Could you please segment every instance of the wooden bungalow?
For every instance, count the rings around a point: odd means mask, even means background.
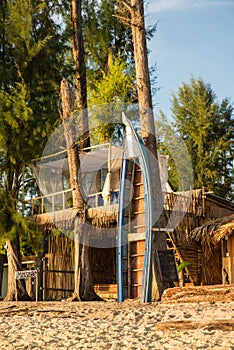
[[[122,160],[122,147],[107,144],[103,148],[93,149],[82,157],[83,167],[83,181],[87,220],[90,226],[88,231],[90,248],[90,259],[94,284],[97,292],[102,296],[116,298],[117,288],[117,254],[118,206]],[[48,171],[65,175],[68,171],[66,159],[61,162],[41,163],[41,187],[45,189],[44,195],[27,201],[25,205],[31,206],[31,216],[38,226],[47,231],[47,250],[43,262],[43,292],[44,298],[62,298],[70,296],[73,290],[74,250],[74,243],[70,236],[73,228],[76,211],[72,206],[69,209],[69,202],[71,198],[71,189],[67,189],[55,188],[53,193],[47,193],[46,188],[51,188],[50,183],[51,180],[54,187],[54,178],[48,180]],[[129,297],[139,298],[141,293],[141,284],[145,250],[144,190],[141,170],[138,163],[133,162],[131,176],[129,180],[130,194],[129,230],[128,241],[129,249],[128,258],[129,262],[128,275]],[[164,193],[171,190],[167,180],[167,157],[159,156],[162,186]],[[63,233],[58,235],[58,229]]]
[[[94,284],[97,291],[102,294],[116,297],[116,290],[118,263],[118,242],[119,196],[121,177],[123,148],[117,145],[108,144],[90,148],[90,152],[80,153],[83,191],[86,207],[86,217],[89,228],[87,232],[90,248],[90,259]],[[45,230],[50,231],[47,237],[48,244],[46,253],[43,259],[43,267],[42,286],[44,298],[62,298],[70,296],[73,290],[74,245],[71,239],[76,214],[76,210],[72,204],[72,190],[69,186],[69,177],[68,166],[66,157],[61,159],[53,156],[51,162],[42,161],[39,167],[39,180],[42,196],[26,201],[25,207],[30,206],[31,216],[35,222]],[[196,239],[191,239],[191,233],[197,227],[202,225],[209,220],[233,214],[234,210],[234,204],[204,191],[204,189],[187,191],[180,193],[174,193],[169,186],[167,179],[167,158],[159,155],[160,174],[164,200],[164,205],[161,225],[158,230],[163,232],[168,238],[167,242],[168,250],[174,251],[178,263],[185,261],[190,263],[186,269],[189,281],[195,285],[214,283],[219,283],[220,276],[212,280],[206,274],[207,268],[204,264],[202,247]],[[128,298],[139,298],[141,294],[145,252],[146,232],[146,212],[144,178],[137,155],[131,158],[131,166],[126,174],[125,182],[128,199],[126,215],[127,238],[125,255],[123,259],[127,261],[124,278]],[[163,278],[167,283],[177,280],[168,273],[169,267],[167,255],[158,253]],[[54,233],[54,228],[61,231],[60,235]],[[157,227],[154,229],[153,236],[157,234]]]
[[[117,249],[118,201],[122,161],[122,147],[108,146],[103,149],[93,150],[86,158],[86,168],[92,170],[85,173],[85,194],[87,219],[89,223],[89,233],[91,246],[90,257],[94,285],[96,290],[102,297],[117,298],[117,272],[118,268]],[[211,278],[209,271],[209,263],[205,263],[203,247],[197,239],[192,239],[194,230],[208,221],[233,214],[234,210],[234,204],[204,191],[204,189],[188,191],[181,193],[172,192],[167,181],[167,157],[159,156],[162,178],[162,186],[164,198],[164,225],[168,249],[173,251],[178,264],[184,261],[191,263],[186,267],[185,279],[181,283],[189,282],[194,285],[218,283],[222,281],[221,266],[215,276]],[[73,283],[74,257],[74,242],[70,238],[76,211],[71,204],[71,189],[66,188],[60,191],[45,194],[41,197],[33,198],[25,204],[31,206],[33,220],[46,231],[47,248],[43,260],[43,273],[41,279],[44,299],[49,298],[54,299],[70,297],[74,287]],[[132,186],[131,194],[131,207],[129,232],[128,269],[128,296],[135,299],[140,297],[141,285],[145,246],[144,202],[144,193],[141,170],[138,164],[135,164],[128,183]],[[104,201],[103,189],[107,179],[108,167],[112,169],[108,196]],[[93,159],[102,159],[98,170],[92,169]],[[67,170],[66,161],[63,161],[63,177]],[[162,271],[165,265],[162,258]],[[58,229],[63,233],[58,235]],[[58,162],[55,167],[58,169]]]

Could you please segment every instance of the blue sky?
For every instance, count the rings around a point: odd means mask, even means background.
[[[170,105],[171,93],[176,91],[183,81],[188,83],[193,75],[196,78],[201,77],[205,82],[210,84],[212,88],[215,92],[219,101],[226,97],[230,98],[233,103],[234,101],[234,0],[149,0],[148,10],[146,12],[146,25],[158,22],[158,28],[155,36],[147,46],[151,51],[149,59],[150,65],[157,63],[157,69],[158,79],[157,84],[160,90],[154,97],[155,113],[157,113],[160,109],[170,118]]]

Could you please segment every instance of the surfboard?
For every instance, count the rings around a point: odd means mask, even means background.
[[[129,193],[127,188],[130,180],[128,177],[131,175],[131,170],[130,166],[131,162],[129,159],[136,157],[138,159],[142,174],[144,190],[145,216],[145,244],[144,263],[142,275],[142,284],[140,300],[142,302],[150,302],[152,298],[152,254],[153,256],[152,247],[152,194],[150,172],[148,160],[145,148],[142,140],[135,130],[130,120],[123,114],[122,117],[124,123],[127,131],[128,137],[125,138],[125,142],[130,144],[126,145],[130,150],[129,152],[123,151],[123,156],[121,177],[120,186],[119,204],[118,223],[118,301],[121,302],[130,296],[129,285],[127,282],[128,270],[128,230],[126,222],[127,212],[128,209]]]

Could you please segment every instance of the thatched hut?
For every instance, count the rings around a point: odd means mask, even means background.
[[[82,180],[82,191],[84,195],[87,231],[84,237],[89,241],[90,249],[90,265],[95,288],[110,285],[111,292],[117,278],[117,237],[119,202],[119,194],[121,182],[123,147],[109,143],[91,147],[89,152],[80,153],[81,166],[80,173]],[[50,232],[47,236],[48,248],[45,252],[43,285],[44,297],[55,298],[70,296],[73,288],[74,252],[74,246],[71,240],[73,233],[77,209],[73,207],[72,198],[72,188],[70,188],[68,158],[54,159],[53,156],[50,162],[47,157],[38,164],[38,182],[43,195],[25,202],[26,206],[31,213],[31,218],[39,226],[44,229],[48,228]],[[128,237],[129,255],[128,281],[133,298],[140,296],[145,247],[145,219],[144,196],[144,185],[137,153],[132,155],[135,160],[132,164],[132,170],[126,182],[130,192],[128,199],[131,205],[127,206],[129,212],[127,216],[129,233]],[[171,191],[168,181],[167,157],[159,155],[159,162],[162,190]],[[61,234],[57,235],[59,230]]]
[[[206,223],[203,225],[194,229],[191,233],[191,239],[200,244],[202,255],[202,259],[201,263],[202,267],[202,272],[201,283],[206,284],[234,283],[234,214],[232,214]]]
[[[90,262],[94,284],[109,284],[116,281],[118,260],[117,259],[117,237],[119,194],[121,184],[122,162],[123,148],[118,145],[108,144],[92,146],[89,152],[80,153],[81,164],[82,190],[86,204],[86,222],[89,226],[85,239],[89,238],[90,250]],[[167,160],[166,156],[159,156],[159,163],[164,202],[164,210],[161,218],[160,229],[163,227],[168,238],[167,244],[169,249],[173,250],[178,263],[187,261],[191,264],[186,268],[187,280],[197,286],[201,283],[210,284],[222,282],[222,251],[219,245],[214,247],[212,242],[210,251],[202,243],[202,255],[199,239],[190,240],[190,233],[197,227],[203,225],[206,221],[234,214],[234,204],[224,199],[215,196],[200,189],[176,193],[172,191],[168,183]],[[72,277],[70,280],[74,267],[73,246],[68,241],[72,235],[77,210],[72,205],[72,188],[70,188],[68,163],[66,157],[60,158],[60,154],[52,157],[50,162],[46,156],[38,166],[38,179],[43,196],[35,198],[25,202],[25,208],[31,211],[32,219],[43,228],[52,231],[54,227],[64,233],[58,237],[52,233],[48,237],[47,265],[44,266],[44,281],[50,297],[56,298],[56,291],[70,293],[72,289]],[[130,193],[129,197],[130,201],[128,219],[129,266],[128,270],[128,290],[132,286],[131,297],[138,297],[141,289],[141,275],[143,270],[145,247],[145,201],[143,180],[140,166],[136,160],[127,180]],[[168,264],[162,261],[161,271],[168,270]],[[215,253],[211,255],[212,248]]]

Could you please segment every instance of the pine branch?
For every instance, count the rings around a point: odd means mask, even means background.
[[[113,17],[115,17],[119,19],[123,24],[130,25],[132,24],[131,19],[129,19],[123,16],[117,15],[113,15]]]
[[[117,3],[124,5],[127,10],[132,14],[134,10],[134,7],[131,5],[130,4],[127,0],[117,0]]]

